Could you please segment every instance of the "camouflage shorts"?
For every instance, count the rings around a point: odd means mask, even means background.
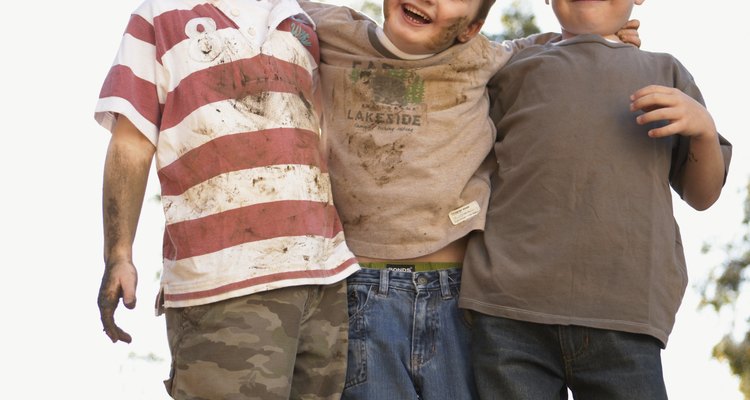
[[[165,383],[168,393],[175,399],[238,400],[339,399],[345,381],[348,329],[346,284],[344,280],[331,286],[303,286],[278,289],[201,306],[167,309],[166,315],[167,331],[172,358],[171,376]]]

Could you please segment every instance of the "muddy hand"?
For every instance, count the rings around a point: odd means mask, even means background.
[[[106,268],[104,274],[99,292],[97,303],[99,308],[102,325],[105,333],[113,343],[120,341],[127,343],[132,342],[132,337],[115,323],[114,315],[121,298],[126,308],[131,309],[135,308],[136,302],[135,293],[135,289],[137,282],[137,275],[135,271],[135,267],[130,263],[123,263],[121,264]]]

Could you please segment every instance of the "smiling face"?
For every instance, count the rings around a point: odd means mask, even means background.
[[[583,34],[597,34],[612,39],[617,40],[616,32],[629,20],[634,5],[640,5],[645,0],[545,0],[547,4],[552,4],[552,8],[561,26],[563,37],[565,39]]]
[[[402,51],[412,54],[426,54],[437,53],[446,49],[457,42],[466,42],[478,34],[484,21],[476,18],[483,0],[384,0],[384,32],[391,42]]]

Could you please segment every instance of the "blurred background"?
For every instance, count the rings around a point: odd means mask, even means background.
[[[41,0],[28,7],[23,2],[11,2],[4,6],[5,39],[0,87],[6,96],[3,114],[6,139],[0,165],[6,188],[1,196],[3,251],[7,272],[0,291],[5,317],[0,334],[7,373],[0,391],[0,397],[18,399],[62,398],[126,400],[168,400],[162,384],[170,369],[163,318],[154,317],[153,304],[158,285],[163,219],[158,201],[158,185],[152,173],[135,245],[135,262],[139,269],[138,306],[133,312],[120,308],[116,321],[134,336],[133,344],[112,344],[102,332],[95,300],[102,272],[101,175],[109,133],[94,122],[93,111],[101,85],[113,59],[130,14],[141,0],[122,0],[107,2],[59,2]],[[636,6],[633,17],[643,22],[640,31],[643,50],[673,53],[693,73],[720,131],[735,145],[731,171],[721,198],[710,210],[698,213],[675,199],[677,221],[681,224],[691,280],[667,349],[663,353],[666,382],[671,399],[743,400],[738,375],[750,376],[750,357],[746,337],[750,304],[746,283],[747,247],[745,208],[749,170],[747,122],[750,62],[744,50],[750,3],[733,1],[659,0]],[[502,15],[513,15],[530,21],[542,31],[559,31],[551,9],[542,0],[510,1],[498,0],[484,27],[485,34],[498,37],[507,34]],[[379,19],[379,4],[340,0],[336,4],[347,4]]]

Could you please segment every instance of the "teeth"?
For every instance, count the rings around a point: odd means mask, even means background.
[[[404,8],[410,12],[426,20],[427,21],[431,21],[431,19],[418,10],[409,5],[404,5]]]

